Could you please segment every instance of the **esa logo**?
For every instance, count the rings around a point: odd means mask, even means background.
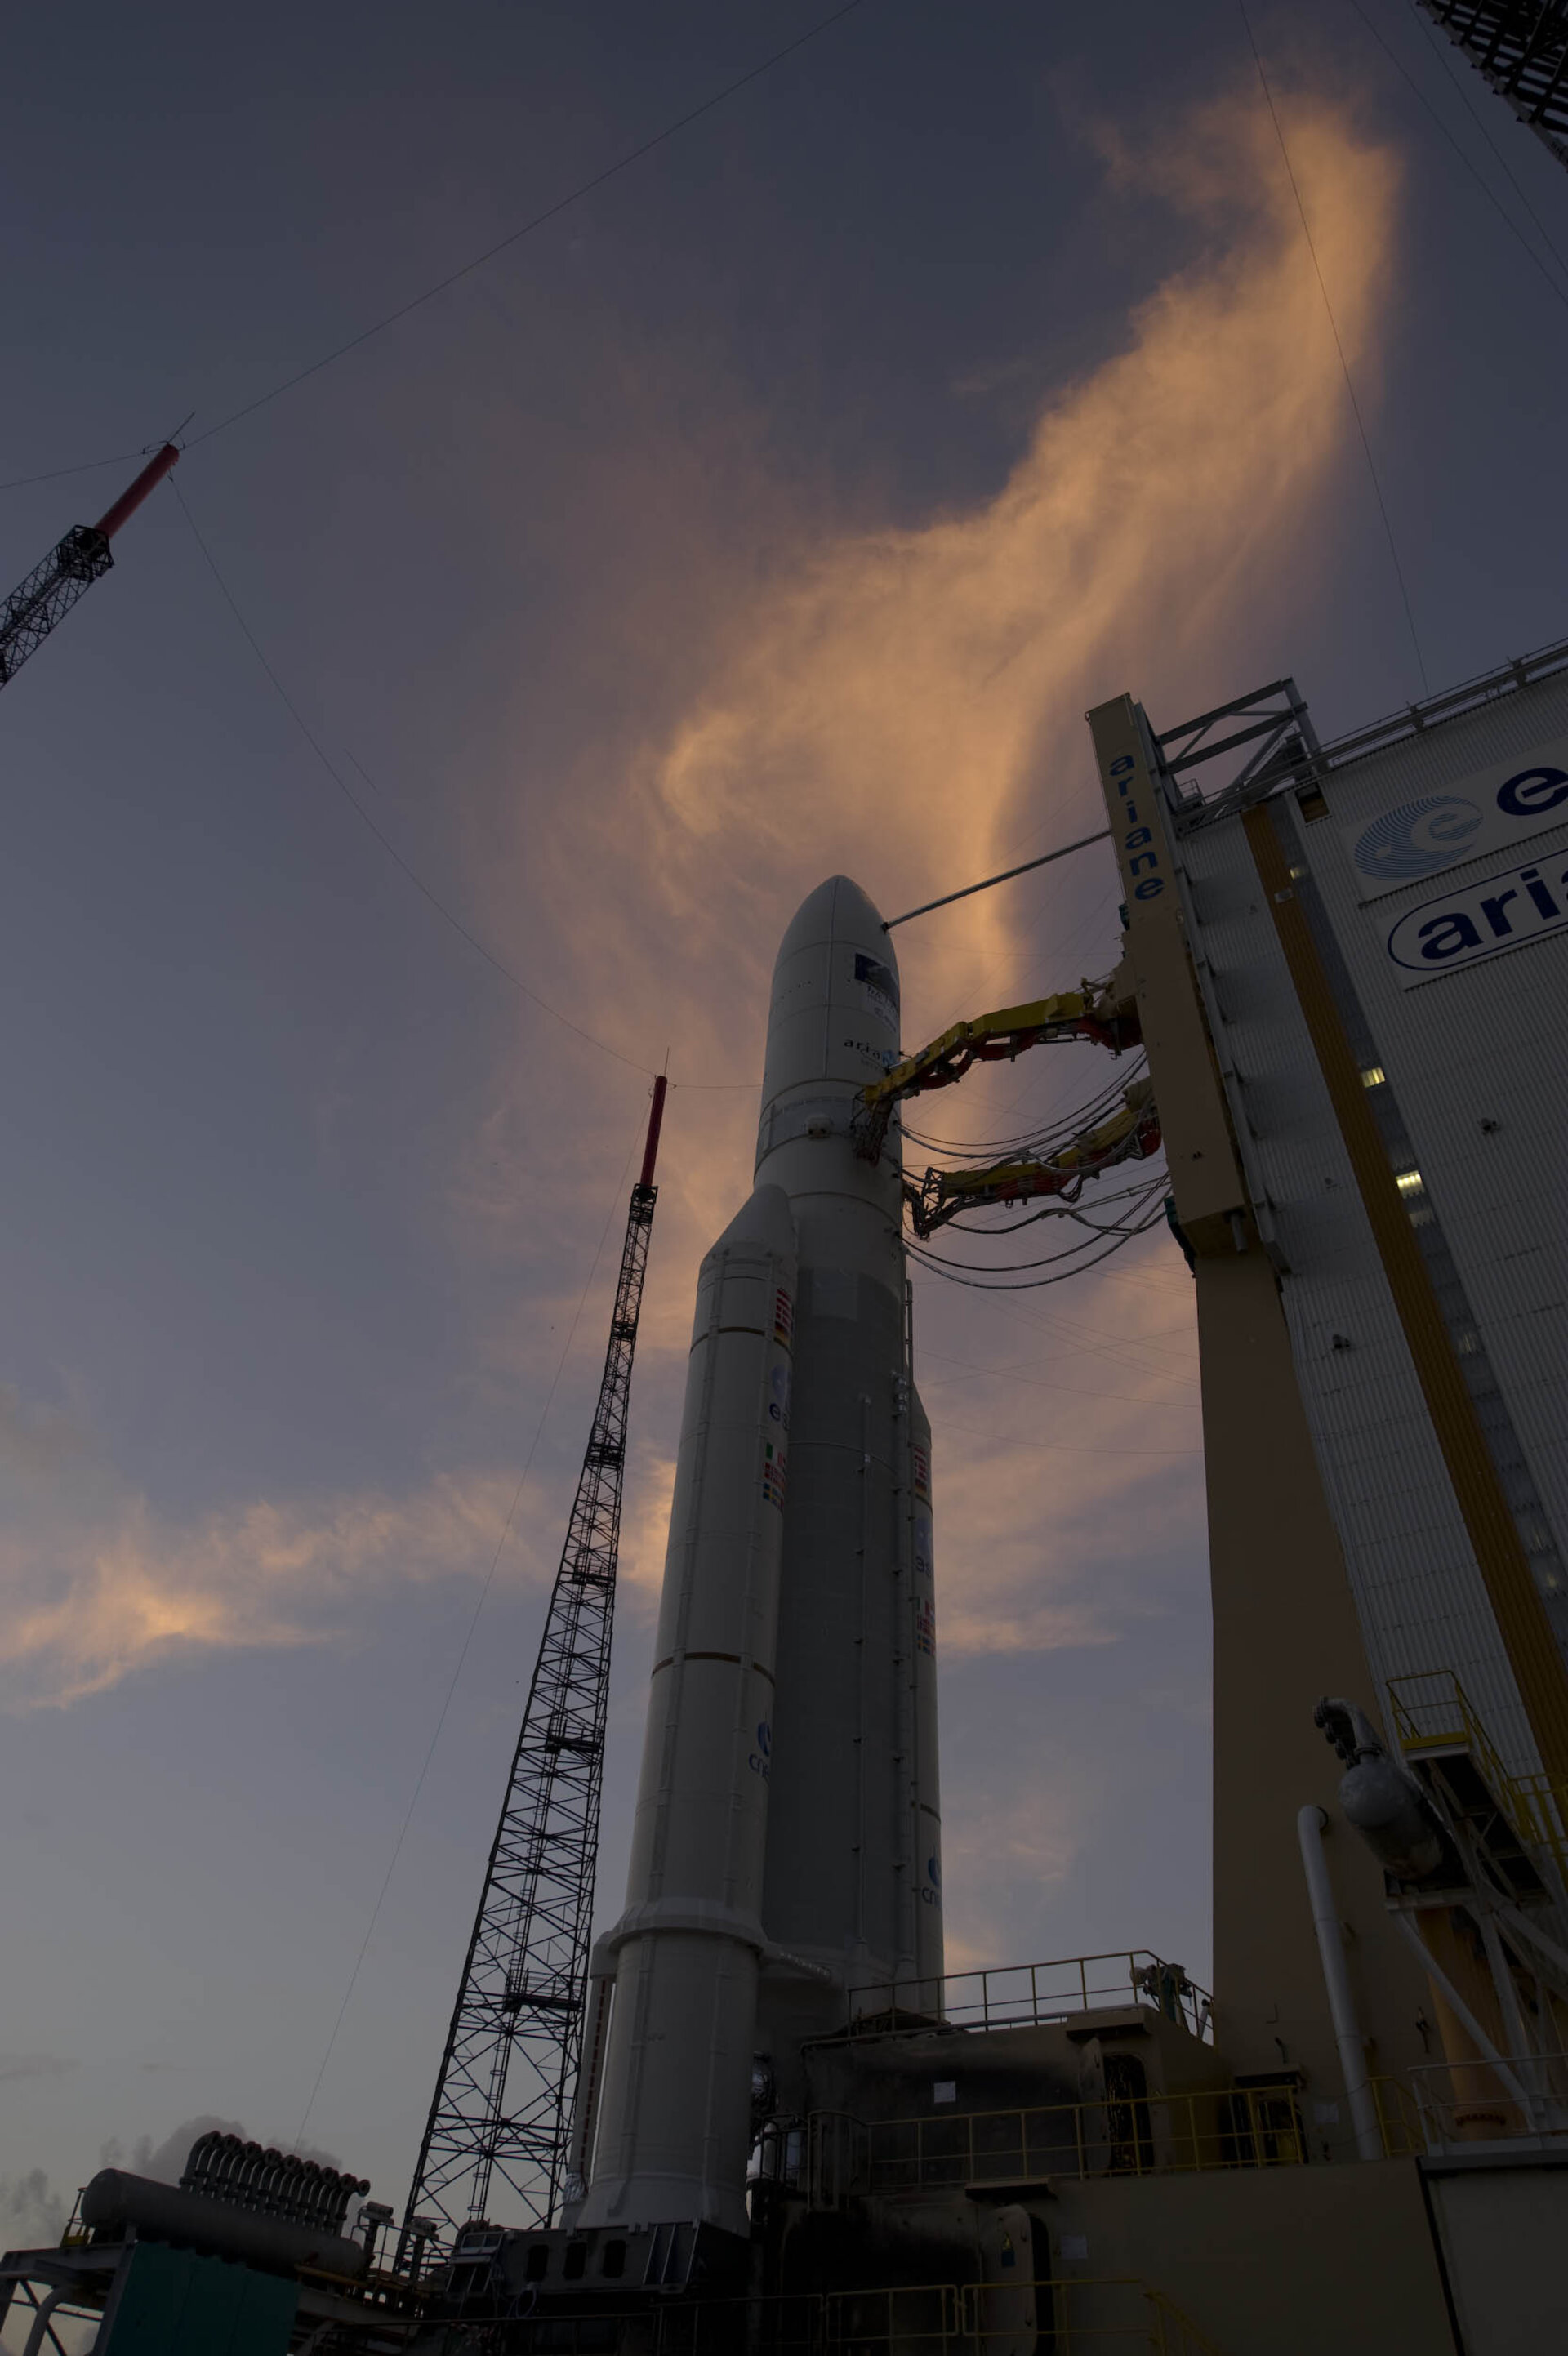
[[[1526,766],[1505,764],[1464,781],[1464,790],[1427,796],[1381,813],[1344,834],[1354,865],[1373,896],[1436,873],[1457,863],[1552,826],[1568,814],[1568,741],[1537,748]]]
[[[1451,796],[1430,798],[1385,813],[1366,829],[1355,846],[1355,862],[1363,873],[1379,881],[1407,882],[1433,873],[1461,858],[1481,827],[1484,813],[1473,801]]]

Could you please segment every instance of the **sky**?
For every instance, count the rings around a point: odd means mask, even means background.
[[[1568,333],[1568,182],[1397,0],[1249,1],[1285,155],[1235,5],[868,0],[534,231],[302,381],[267,396],[742,76],[827,12],[780,1],[275,7],[263,19],[92,1],[14,27],[0,111],[10,246],[0,533],[16,580],[192,411],[179,468],[116,542],[116,565],[5,692],[0,1198],[0,1804],[11,1893],[0,2001],[0,2221],[19,2243],[110,2154],[148,2157],[209,2118],[331,2153],[399,2201],[416,2150],[588,1422],[651,1073],[673,1078],[634,1397],[598,1914],[618,1912],[696,1265],[748,1190],[771,956],[800,898],[845,871],[891,914],[1095,827],[1086,707],[1131,690],[1162,728],[1289,671],[1329,735],[1564,634],[1559,385]],[[949,1954],[958,1967],[1140,1947],[1208,1971],[1208,1622],[1191,1283],[1163,1232],[1069,1284],[997,1297],[918,1278],[917,1359],[934,1429]],[[1103,846],[899,931],[907,1042],[1115,964],[1114,867]],[[1054,1049],[943,1098],[943,1135],[993,1136],[1081,1104],[1112,1076],[1090,1049]]]

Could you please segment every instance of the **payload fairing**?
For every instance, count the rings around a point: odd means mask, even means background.
[[[745,2233],[746,2172],[758,2110],[797,2108],[800,2044],[890,2000],[935,2009],[942,1965],[929,1430],[913,1385],[897,1132],[875,1164],[856,1154],[850,1126],[860,1090],[898,1058],[898,981],[887,935],[865,894],[840,876],[811,894],[787,930],[775,966],[754,1194],[702,1263],[625,1913],[596,1951],[596,2006],[579,2094],[576,2220],[597,2226],[696,2220]]]

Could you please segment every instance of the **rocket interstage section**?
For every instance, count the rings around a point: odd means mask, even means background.
[[[855,1154],[850,1121],[862,1087],[898,1059],[898,980],[886,934],[865,893],[840,876],[811,893],[787,930],[775,969],[754,1195],[703,1262],[625,1915],[601,1944],[595,1971],[614,1985],[607,2039],[578,2093],[584,2224],[697,2221],[746,2232],[753,2056],[764,2057],[781,2114],[800,2108],[801,2042],[839,2029],[852,2010],[901,2007],[934,2011],[942,1964],[929,1428],[913,1386],[897,1134],[876,1165]]]

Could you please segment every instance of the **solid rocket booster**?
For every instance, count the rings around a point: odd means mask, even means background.
[[[754,1194],[702,1263],[625,1914],[595,1952],[600,1991],[614,1976],[607,2043],[601,2008],[579,2089],[576,2164],[587,2185],[577,2217],[594,2225],[702,2220],[744,2233],[755,2061],[783,2113],[800,2106],[800,2045],[863,2009],[940,2009],[942,1959],[929,1429],[913,1386],[897,1128],[875,1165],[856,1154],[850,1124],[861,1089],[898,1058],[898,982],[888,935],[859,887],[837,876],[809,895],[786,933],[775,968]]]
[[[751,2066],[759,1960],[766,1945],[761,1915],[790,1373],[789,1342],[796,1282],[795,1237],[786,1196],[760,1187],[702,1263],[625,1912],[596,1956],[596,1970],[614,1953],[614,1995],[591,2158],[576,2164],[591,2179],[582,2221],[605,2223],[705,2219],[744,2233]]]

